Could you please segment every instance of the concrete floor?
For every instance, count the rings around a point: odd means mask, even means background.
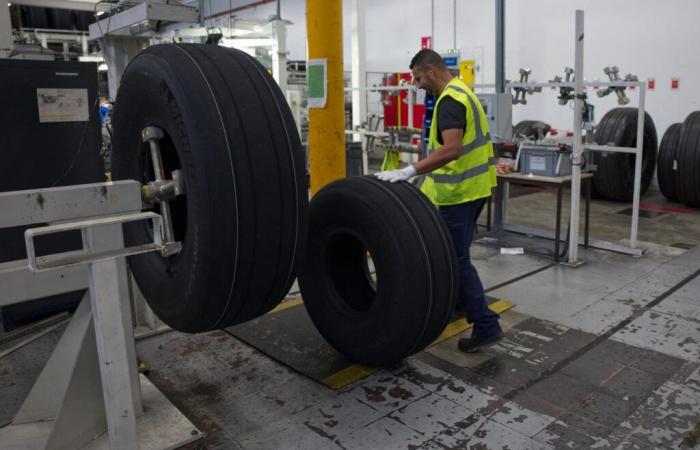
[[[640,258],[595,250],[580,250],[586,265],[576,268],[552,264],[550,259],[529,255],[502,256],[497,247],[474,244],[472,256],[490,296],[507,299],[517,306],[501,316],[507,337],[477,354],[465,355],[456,349],[457,336],[337,391],[308,379],[222,331],[193,335],[170,332],[138,342],[139,358],[149,367],[149,379],[207,435],[189,448],[224,449],[321,448],[506,449],[592,448],[619,449],[700,448],[700,246],[700,212],[664,202],[653,190],[642,202],[663,214],[640,219],[640,239],[649,252]],[[24,349],[0,359],[0,424],[11,419],[59,334],[51,332]],[[511,222],[532,227],[553,228],[554,195],[550,192],[520,192],[511,202]],[[628,237],[629,217],[617,213],[629,206],[595,200],[593,208],[592,237],[620,243]],[[510,243],[549,249],[549,241],[510,236]]]

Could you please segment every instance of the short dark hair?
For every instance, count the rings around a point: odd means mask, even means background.
[[[412,69],[416,66],[420,68],[424,68],[428,65],[432,65],[438,68],[447,68],[440,54],[430,49],[421,49],[412,59],[409,68]]]

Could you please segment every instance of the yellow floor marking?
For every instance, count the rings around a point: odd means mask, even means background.
[[[378,368],[373,368],[354,364],[343,369],[323,379],[322,382],[329,387],[336,390],[355,382],[368,376],[378,370]]]
[[[323,379],[322,382],[329,387],[336,390],[364,378],[380,369],[378,368],[372,368],[360,365],[354,364],[343,369]],[[459,319],[448,324],[443,332],[431,345],[435,345],[469,329],[473,326],[467,323],[465,319]],[[499,300],[489,305],[490,309],[499,314],[506,311],[515,305],[505,300]]]
[[[278,312],[287,309],[297,306],[303,303],[303,301],[300,296],[299,298],[296,298],[288,300],[280,304],[268,313]]]
[[[442,333],[431,345],[435,345],[467,330],[473,327],[472,325],[467,323],[466,320],[463,318],[450,322]],[[514,306],[513,304],[505,300],[498,300],[489,305],[490,309],[499,314],[506,311]]]

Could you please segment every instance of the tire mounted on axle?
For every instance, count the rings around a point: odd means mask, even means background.
[[[166,179],[175,168],[183,171],[186,193],[170,203],[175,239],[182,242],[182,252],[168,258],[152,253],[129,257],[130,267],[149,305],[166,324],[180,331],[199,332],[225,327],[258,317],[273,308],[284,298],[295,277],[295,270],[304,242],[307,199],[302,148],[294,121],[280,89],[261,64],[241,51],[211,45],[168,44],[149,47],[134,58],[123,74],[114,112],[113,173],[115,179],[134,179],[147,183],[153,177],[148,146],[141,142],[141,130],[148,126],[159,127],[166,133],[160,144]],[[146,223],[124,225],[125,239],[131,245],[152,240],[152,231]]]

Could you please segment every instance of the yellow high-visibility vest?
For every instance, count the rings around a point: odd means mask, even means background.
[[[438,112],[442,99],[449,96],[464,105],[466,113],[466,127],[461,144],[460,154],[457,159],[425,175],[421,190],[435,205],[449,205],[458,204],[490,196],[497,179],[494,154],[486,117],[481,104],[475,94],[458,78],[453,78],[447,85],[437,100],[433,113],[432,124],[429,135],[428,150],[433,152],[442,146],[438,142]]]

